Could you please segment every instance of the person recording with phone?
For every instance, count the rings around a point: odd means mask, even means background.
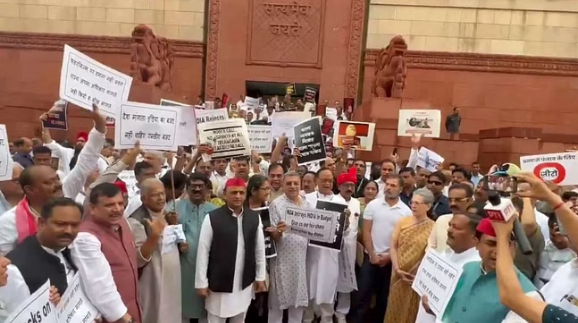
[[[497,244],[496,269],[499,294],[501,303],[530,323],[549,323],[553,322],[560,323],[578,323],[578,309],[576,279],[578,273],[576,259],[563,265],[552,277],[549,283],[541,289],[544,301],[525,295],[520,283],[520,277],[516,275],[516,270],[513,264],[512,256],[508,249],[511,234],[516,216],[512,216],[507,222],[492,222],[495,231]],[[574,249],[578,238],[578,218],[568,205],[559,195],[555,193],[540,179],[530,173],[520,173],[513,176],[519,180],[529,183],[531,187],[528,191],[518,192],[517,195],[546,202],[551,206],[559,222],[560,232],[567,232],[569,241]]]

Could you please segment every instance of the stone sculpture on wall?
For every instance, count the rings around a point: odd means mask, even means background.
[[[376,60],[374,82],[372,89],[373,97],[396,98],[401,98],[405,87],[407,71],[407,64],[403,55],[404,55],[407,50],[407,44],[402,36],[395,36],[390,41],[389,45],[385,48],[381,50]]]
[[[141,24],[135,27],[132,33],[133,42],[130,47],[131,53],[131,75],[134,80],[153,85],[167,91],[172,91],[172,69],[174,61],[173,56],[174,52],[171,45],[168,40],[162,37],[156,37],[150,27]]]

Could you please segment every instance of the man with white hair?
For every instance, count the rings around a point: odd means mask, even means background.
[[[151,150],[147,150],[144,154],[144,160],[153,166],[153,169],[155,173],[159,178],[162,177],[167,170],[169,165],[166,164],[166,158],[163,152],[159,151]]]
[[[19,184],[19,179],[20,175],[24,168],[20,163],[14,162],[13,164],[12,177],[10,180],[0,181],[0,215],[3,214],[15,206],[21,201],[24,196],[23,190]]]

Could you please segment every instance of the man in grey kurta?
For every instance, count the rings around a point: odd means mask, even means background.
[[[207,314],[205,308],[205,299],[197,294],[195,287],[195,279],[197,252],[202,224],[206,215],[218,207],[213,204],[205,201],[205,197],[208,192],[209,180],[205,175],[197,173],[192,173],[187,180],[186,189],[188,198],[178,200],[176,204],[176,209],[179,215],[179,223],[182,224],[184,233],[189,247],[187,251],[181,254],[181,274],[182,310],[183,322],[187,323],[192,319],[198,319],[200,323],[206,322]]]
[[[167,224],[163,211],[165,203],[165,190],[162,182],[154,177],[141,182],[141,197],[143,204],[131,214],[128,220],[134,235],[139,267],[139,295],[143,311],[142,315],[144,323],[173,322],[181,322],[181,273],[177,230],[178,226],[171,226]]]

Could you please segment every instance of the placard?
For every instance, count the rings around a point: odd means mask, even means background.
[[[272,143],[273,141],[271,137],[271,126],[267,125],[249,125],[247,126],[251,149],[258,153],[272,153]]]
[[[429,248],[421,262],[412,285],[412,289],[420,296],[427,295],[430,308],[436,316],[441,318],[450,299],[455,289],[462,271],[461,267],[447,261],[440,256],[433,248]]]
[[[224,121],[229,119],[229,115],[227,109],[222,108],[220,109],[210,109],[212,110],[195,109],[195,114],[197,125],[205,123],[220,121]]]
[[[321,131],[321,127],[318,116],[302,122],[294,126],[294,136],[295,146],[299,151],[299,156],[297,157],[298,165],[303,165],[321,161],[326,159],[327,157]]]
[[[210,156],[214,159],[225,158],[230,158],[242,156],[251,156],[251,150],[248,135],[247,126],[243,119],[231,119],[229,120],[198,124],[200,143],[211,145],[213,152]]]
[[[43,120],[42,123],[44,129],[59,130],[68,130],[68,126],[67,113],[68,102],[66,102],[63,108],[56,108],[56,107],[47,113],[47,120]]]
[[[82,289],[80,277],[79,273],[76,273],[70,283],[69,283],[65,293],[61,297],[60,301],[56,307],[56,322],[77,323],[93,322],[98,315],[98,311],[92,304]]]
[[[307,87],[306,86],[304,98],[306,103],[307,102],[314,103],[315,101],[316,96],[317,92],[315,88]]]
[[[303,121],[307,120],[311,118],[311,114],[308,112],[274,112],[270,117],[271,126],[272,126],[271,136],[273,139],[278,138],[285,134],[285,136],[290,137],[293,135],[293,127]]]
[[[345,223],[346,217],[344,213],[345,209],[348,207],[347,205],[328,201],[317,200],[316,207],[319,210],[330,211],[334,213],[336,217],[336,223],[334,229],[333,239],[329,242],[325,242],[310,240],[309,245],[314,247],[325,248],[340,251],[342,247],[343,243],[343,234],[345,227]]]
[[[257,209],[252,210],[259,213],[263,227],[264,233],[265,250],[265,254],[266,258],[273,258],[277,256],[275,242],[268,231],[266,229],[271,226],[270,216],[269,211],[269,207],[265,206]]]
[[[102,113],[113,117],[117,114],[117,110],[120,105],[128,100],[130,90],[132,82],[132,78],[98,62],[97,61],[65,44],[61,73],[60,88],[59,94],[61,98],[92,112],[92,104],[96,103]]]
[[[13,166],[13,161],[10,153],[9,146],[9,141],[5,124],[0,124],[0,181],[12,180]]]
[[[179,128],[178,121],[181,120],[181,108],[177,107],[154,105],[132,102],[126,102],[121,105],[116,118],[115,131],[115,145],[117,149],[131,149],[137,141],[140,141],[140,147],[144,150],[154,150],[177,151],[178,145],[178,132]]]
[[[119,179],[123,181],[126,185],[127,189],[127,193],[129,197],[132,197],[136,195],[139,190],[137,186],[137,182],[134,170],[123,170],[118,176]]]
[[[49,300],[50,292],[50,281],[48,280],[12,312],[4,322],[7,323],[29,323],[33,322],[52,323],[57,323],[55,312]]]
[[[328,243],[333,243],[335,239],[335,230],[339,216],[338,212],[327,211],[323,210],[297,207],[287,207],[286,209],[285,222],[287,226],[286,232],[289,232],[306,238],[311,240]]]
[[[441,110],[410,110],[403,109],[399,110],[398,129],[398,136],[408,136],[410,137],[416,134],[419,134],[425,137],[440,137],[441,114]]]
[[[520,166],[522,171],[534,173],[538,177],[546,181],[551,181],[558,185],[566,186],[567,185],[578,185],[578,152],[566,152],[562,153],[546,154],[540,155],[524,156],[520,157]]]
[[[418,152],[418,160],[416,166],[424,168],[431,172],[437,171],[439,165],[443,164],[445,159],[441,156],[435,152],[424,147],[421,147]]]
[[[178,102],[165,99],[161,99],[160,101],[160,105],[163,106],[191,106],[191,105]]]
[[[375,123],[358,122],[348,121],[337,121],[333,136],[333,147],[344,147],[345,144],[352,149],[359,150],[371,151],[373,146],[373,142],[375,130]]]
[[[249,110],[255,110],[259,108],[259,99],[257,98],[250,97],[246,96],[244,100],[244,106]]]

